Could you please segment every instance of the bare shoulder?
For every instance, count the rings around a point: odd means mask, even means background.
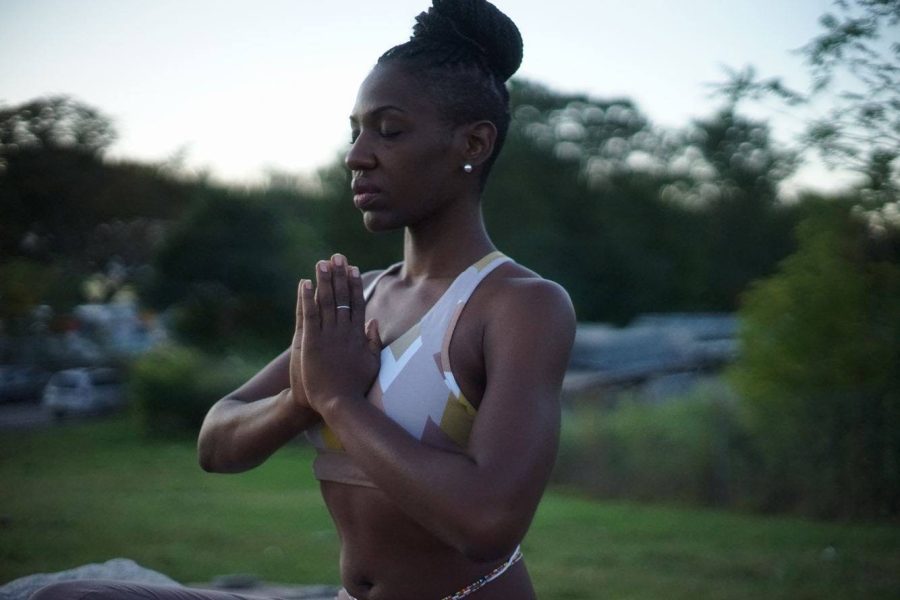
[[[570,297],[564,288],[554,281],[545,279],[522,265],[512,263],[498,267],[495,276],[486,278],[481,291],[482,313],[486,318],[486,332],[494,331],[519,334],[510,337],[527,337],[538,336],[547,341],[554,340],[562,346],[571,345],[574,338],[576,316]]]
[[[566,290],[556,282],[544,278],[522,265],[513,263],[499,268],[496,276],[485,281],[488,285],[485,291],[489,292],[491,311],[496,316],[510,313],[517,318],[521,316],[531,319],[536,317],[557,319],[561,321],[571,321],[574,327],[575,313],[571,300]]]

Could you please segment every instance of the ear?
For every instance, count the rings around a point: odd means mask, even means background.
[[[463,136],[463,162],[471,164],[474,166],[479,166],[488,160],[493,152],[497,137],[497,131],[496,127],[492,122],[484,120],[465,125],[460,129]]]

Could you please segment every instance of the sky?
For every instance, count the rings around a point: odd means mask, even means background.
[[[109,153],[113,157],[164,162],[180,155],[188,169],[209,172],[217,180],[238,183],[261,181],[267,172],[310,173],[341,155],[349,144],[348,116],[359,84],[382,51],[409,38],[415,15],[429,6],[429,0],[393,0],[377,2],[354,0],[151,0],[0,0],[0,104],[14,105],[39,96],[69,94],[113,118],[119,137]],[[630,97],[655,124],[677,129],[712,113],[722,101],[710,95],[709,84],[725,80],[724,66],[739,68],[751,64],[762,74],[782,76],[786,83],[802,88],[809,82],[801,57],[792,52],[819,32],[818,17],[830,8],[830,0],[557,0],[498,0],[494,3],[517,23],[525,43],[524,61],[517,75],[565,92],[583,92],[597,98]],[[844,185],[848,179],[814,164],[795,176],[797,186],[828,190]],[[771,118],[776,138],[787,143],[802,122],[774,106],[753,108],[752,114]]]

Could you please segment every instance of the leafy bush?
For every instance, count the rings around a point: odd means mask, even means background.
[[[841,205],[831,205],[799,227],[800,249],[783,262],[779,273],[753,287],[741,312],[741,356],[731,375],[743,398],[747,421],[763,458],[759,501],[770,509],[794,509],[820,516],[876,516],[900,514],[900,292],[900,228],[887,222],[874,227]]]
[[[170,233],[155,259],[155,274],[142,297],[157,309],[172,308],[174,329],[182,341],[205,349],[218,350],[225,346],[240,346],[246,339],[254,339],[271,353],[280,350],[287,342],[293,329],[297,282],[301,276],[312,276],[315,260],[327,256],[305,210],[309,202],[299,195],[281,196],[275,193],[229,191],[209,187],[199,190],[191,209]]]
[[[168,346],[156,349],[142,357],[133,367],[129,384],[132,402],[144,431],[150,436],[166,436],[197,432],[207,411],[211,405],[251,377],[258,369],[235,357],[217,358],[183,346]]]
[[[732,502],[737,490],[738,480],[750,455],[745,434],[739,422],[736,399],[722,384],[699,387],[692,395],[658,404],[642,403],[636,398],[620,403],[614,410],[604,409],[594,403],[578,402],[564,413],[560,449],[554,476],[557,483],[570,484],[600,496],[719,505]]]

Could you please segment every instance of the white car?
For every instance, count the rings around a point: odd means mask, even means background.
[[[43,392],[42,406],[55,417],[60,418],[72,414],[98,414],[111,411],[121,406],[124,402],[123,386],[118,371],[110,368],[79,368],[60,371],[52,375]]]

